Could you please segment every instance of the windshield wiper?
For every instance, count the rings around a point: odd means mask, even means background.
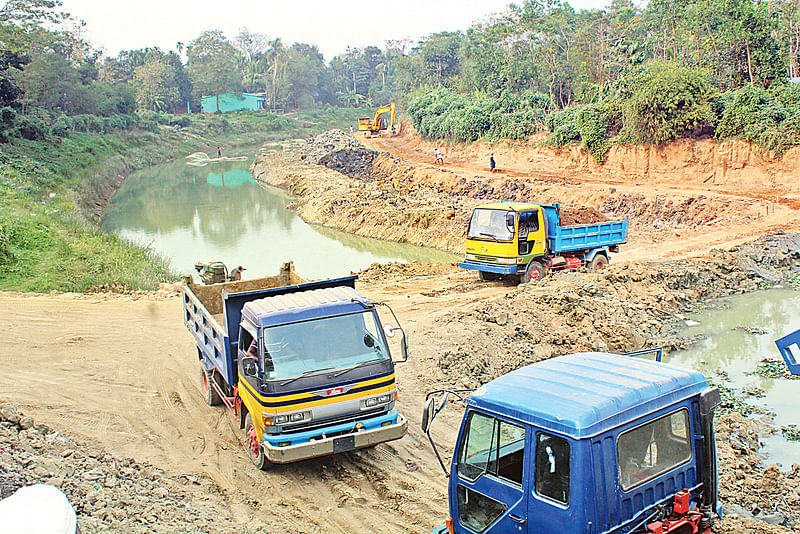
[[[310,369],[303,372],[302,374],[292,378],[287,379],[280,384],[282,387],[300,378],[313,374],[319,373],[333,369],[335,367],[325,367],[327,368],[315,369]]]
[[[499,242],[498,238],[497,238],[491,234],[482,232],[480,232],[479,235],[482,236],[488,237],[492,239],[496,242]]]
[[[369,360],[364,362],[360,362],[360,363],[356,365],[336,372],[331,374],[330,377],[333,378],[340,376],[352,370],[363,366],[369,364],[381,362],[386,360],[386,358],[376,358],[378,359]]]

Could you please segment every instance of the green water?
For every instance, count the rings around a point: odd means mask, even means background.
[[[252,179],[248,168],[251,162],[226,162],[197,167],[178,162],[155,166],[129,176],[113,199],[102,221],[104,228],[134,242],[148,246],[171,260],[174,269],[180,273],[193,273],[195,261],[221,260],[231,268],[240,264],[246,268],[245,279],[278,273],[281,263],[292,259],[299,274],[308,279],[341,276],[360,270],[375,262],[403,261],[438,262],[457,261],[456,256],[437,250],[360,237],[306,224],[287,206],[293,199],[282,191],[262,187]]]
[[[800,328],[800,292],[787,289],[773,289],[729,298],[723,302],[730,305],[723,309],[712,309],[691,315],[690,319],[701,323],[697,326],[687,327],[682,333],[687,336],[702,334],[707,337],[687,350],[674,353],[663,358],[669,363],[698,370],[715,381],[740,392],[746,388],[757,387],[765,393],[763,397],[740,397],[750,404],[764,407],[776,413],[774,425],[800,424],[800,380],[773,379],[751,374],[763,358],[782,359],[774,343],[776,339]],[[768,463],[780,463],[786,470],[794,463],[800,463],[800,442],[789,441],[779,434],[770,436],[762,436],[761,441],[765,446],[760,450]],[[746,332],[736,327],[751,327],[766,332],[757,334]]]

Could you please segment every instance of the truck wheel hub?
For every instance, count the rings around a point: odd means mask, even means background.
[[[251,455],[255,458],[259,457],[261,452],[260,445],[259,445],[255,429],[253,425],[249,425],[247,429],[247,439],[249,451]]]

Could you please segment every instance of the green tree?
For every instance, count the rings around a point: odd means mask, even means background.
[[[237,90],[241,87],[242,75],[239,68],[238,53],[234,46],[226,39],[221,31],[216,30],[204,32],[189,44],[187,51],[188,63],[187,67],[189,77],[195,90],[202,95],[216,94],[217,98],[217,111],[219,111],[219,94]]]
[[[178,102],[180,95],[175,82],[175,73],[173,68],[159,60],[154,60],[137,67],[134,70],[133,85],[135,89],[136,101],[139,109],[157,111],[166,111]]]

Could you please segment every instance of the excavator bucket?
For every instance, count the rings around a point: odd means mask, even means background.
[[[798,376],[800,376],[800,329],[775,341],[776,345],[788,368],[791,374]]]

